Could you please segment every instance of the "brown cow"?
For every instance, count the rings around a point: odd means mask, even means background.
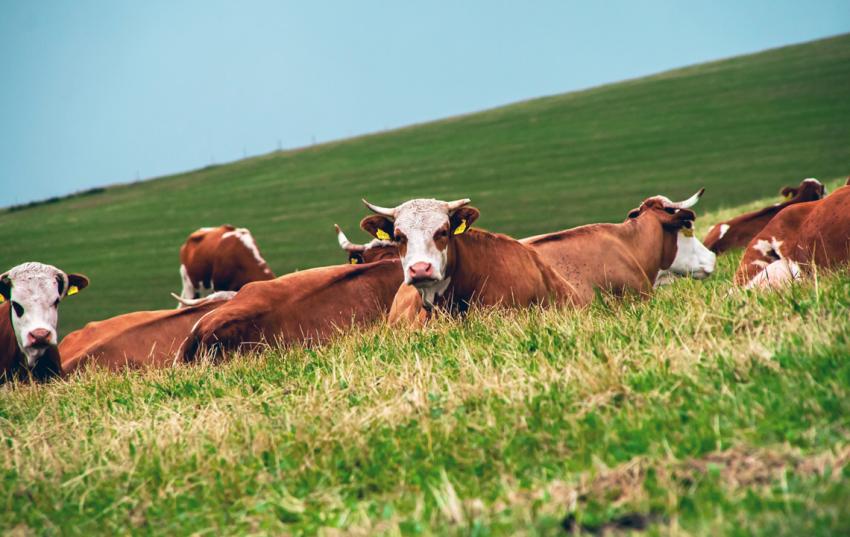
[[[780,213],[752,239],[746,249],[735,276],[735,282],[747,288],[759,288],[778,287],[800,278],[816,269],[828,269],[847,263],[850,258],[850,186],[843,186],[821,200],[800,203],[785,209]]]
[[[213,353],[240,348],[248,350],[253,349],[264,343],[277,343],[285,346],[300,344],[313,345],[325,342],[341,329],[371,324],[385,315],[402,280],[398,260],[385,260],[373,263],[324,267],[292,273],[273,280],[248,284],[229,302],[200,320],[193,330],[182,352],[185,361],[192,361],[197,358],[201,349],[210,349]]]
[[[180,250],[182,288],[181,297],[185,299],[201,298],[214,291],[237,291],[247,283],[273,279],[274,275],[263,258],[249,230],[228,225],[213,228],[202,228],[192,233]]]
[[[0,382],[15,377],[25,378],[29,372],[34,379],[42,380],[60,373],[60,362],[57,347],[58,306],[61,300],[85,288],[90,280],[81,274],[67,274],[55,267],[35,262],[20,264],[0,276],[0,310]]]
[[[714,269],[714,255],[692,238],[694,213],[687,208],[695,204],[702,191],[688,200],[676,203],[663,196],[657,196],[646,199],[639,208],[630,212],[628,221],[620,224],[591,224],[563,231],[528,238],[520,241],[536,250],[542,259],[556,270],[576,288],[580,304],[587,304],[593,299],[596,288],[621,296],[629,291],[648,295],[654,286],[659,272],[670,269],[676,260],[681,258],[679,271],[699,278],[709,276]],[[702,250],[695,250],[692,243],[698,243]],[[691,235],[681,236],[689,231]]]
[[[760,210],[744,214],[717,224],[710,229],[703,242],[706,247],[718,254],[734,248],[745,247],[759,231],[765,227],[772,218],[785,208],[794,204],[817,200],[823,198],[826,193],[825,187],[817,179],[810,178],[802,181],[798,187],[785,187],[779,192],[787,199],[783,202],[778,203]]]
[[[394,259],[398,258],[398,247],[389,239],[384,240],[376,238],[365,244],[355,244],[350,242],[339,226],[335,224],[338,242],[341,248],[347,252],[348,256],[348,263],[355,264],[369,263],[385,259]]]
[[[446,310],[464,312],[470,305],[523,307],[535,304],[546,305],[576,302],[576,297],[570,285],[540,258],[534,250],[507,236],[469,228],[479,215],[479,210],[468,206],[469,200],[464,199],[451,202],[429,199],[414,199],[390,209],[363,202],[376,214],[363,219],[361,227],[377,238],[392,237],[398,247],[405,283],[416,288],[421,298],[418,302],[409,289],[400,291],[401,295],[390,312],[390,322],[417,322],[423,319],[422,308],[430,311],[436,306]]]
[[[176,297],[187,307],[179,309],[134,312],[99,321],[89,323],[83,328],[67,335],[59,344],[62,374],[66,375],[88,364],[96,364],[114,371],[128,368],[163,367],[172,365],[178,351],[192,328],[200,318],[227,302],[236,292],[215,292],[204,299],[187,300]]]

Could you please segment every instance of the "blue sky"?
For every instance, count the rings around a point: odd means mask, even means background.
[[[0,207],[96,186],[158,176],[272,151],[278,147],[291,148],[473,111],[534,97],[589,87],[681,66],[850,31],[850,5],[846,0],[800,1],[565,1],[539,2],[455,1],[402,2],[309,0],[297,2],[21,1],[0,4]]]

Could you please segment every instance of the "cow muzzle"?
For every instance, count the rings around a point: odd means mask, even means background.
[[[434,284],[439,279],[435,274],[434,268],[432,264],[428,262],[417,262],[409,266],[407,272],[409,283],[415,286]]]

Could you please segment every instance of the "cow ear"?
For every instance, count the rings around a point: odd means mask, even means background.
[[[787,186],[781,189],[780,193],[787,201],[797,196],[798,188]]]
[[[458,235],[463,234],[471,227],[472,223],[476,221],[480,215],[480,211],[473,207],[464,206],[454,211],[450,216],[451,234]]]
[[[8,272],[0,275],[0,302],[11,299],[11,281]]]
[[[89,285],[89,280],[86,276],[79,274],[68,274],[68,288],[66,296],[70,296],[75,294]]]
[[[394,230],[394,223],[388,218],[381,215],[371,215],[364,218],[360,223],[360,228],[380,240],[385,240],[389,241],[393,240]]]

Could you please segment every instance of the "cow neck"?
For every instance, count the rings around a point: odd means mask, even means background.
[[[24,357],[19,347],[15,335],[11,317],[11,310],[10,301],[7,301],[0,305],[0,341],[0,382],[4,381],[3,376],[7,377],[13,373],[16,368],[20,366]]]
[[[616,227],[621,230],[620,238],[632,246],[630,250],[633,254],[639,268],[650,282],[654,282],[659,270],[670,267],[676,255],[677,236],[675,231],[668,231],[664,229],[660,221],[649,213],[645,213]],[[668,255],[669,259],[665,259],[664,252],[668,249],[672,250],[672,255]]]
[[[501,282],[494,281],[492,272],[487,270],[486,260],[497,254],[493,247],[507,239],[502,236],[479,230],[471,230],[461,235],[454,236],[450,242],[447,262],[446,279],[448,283],[445,288],[438,296],[443,298],[441,306],[447,301],[456,305],[461,305],[472,300],[475,295],[480,293],[485,284],[500,286]]]

